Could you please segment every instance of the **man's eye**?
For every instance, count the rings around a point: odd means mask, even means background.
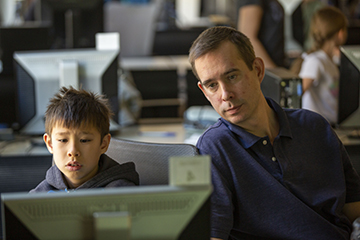
[[[212,89],[216,87],[216,84],[215,83],[211,83],[207,85],[207,88]]]
[[[231,75],[227,78],[230,80],[232,80],[236,79],[236,75]]]

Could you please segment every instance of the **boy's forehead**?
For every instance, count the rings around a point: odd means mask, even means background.
[[[54,125],[52,131],[52,133],[59,131],[66,132],[66,131],[73,132],[90,133],[100,133],[99,129],[94,126],[94,124],[90,123],[82,123],[79,125],[72,125],[68,126],[64,121],[56,121]]]

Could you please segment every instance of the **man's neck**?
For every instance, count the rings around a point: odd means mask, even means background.
[[[254,135],[259,137],[263,137],[268,136],[271,142],[272,143],[273,143],[280,130],[278,119],[275,111],[269,106],[267,102],[264,97],[264,100],[259,103],[258,113],[254,119],[254,121],[250,122],[247,127],[241,127],[245,130]]]

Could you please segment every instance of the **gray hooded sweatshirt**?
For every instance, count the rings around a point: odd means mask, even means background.
[[[118,163],[106,155],[102,154],[99,161],[99,169],[97,174],[92,178],[75,189],[74,190],[80,189],[97,188],[106,188],[128,186],[132,186],[139,185],[139,176],[135,169],[135,165],[133,162],[129,162],[122,164]],[[68,187],[61,171],[54,165],[48,169],[45,180],[42,181],[36,188],[31,190],[30,193],[41,192],[63,191],[67,191]]]

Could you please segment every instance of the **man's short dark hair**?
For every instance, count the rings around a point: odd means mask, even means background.
[[[255,53],[252,45],[248,37],[242,33],[231,27],[217,26],[208,29],[201,33],[198,37],[193,43],[190,49],[189,54],[189,61],[191,64],[194,75],[199,79],[195,66],[195,60],[204,55],[212,51],[217,49],[223,41],[229,41],[234,44],[237,48],[240,56],[244,61],[250,70],[252,70],[252,65],[255,58]]]

